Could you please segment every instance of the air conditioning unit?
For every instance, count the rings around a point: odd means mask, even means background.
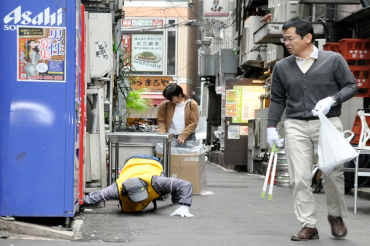
[[[283,58],[284,58],[284,49],[282,45],[268,44],[267,45],[267,57],[266,62],[269,63],[279,60]]]
[[[324,50],[323,46],[326,44],[326,39],[315,39],[314,41],[314,45],[320,50]]]
[[[260,59],[256,57],[261,57],[265,62],[266,58],[266,54],[265,51],[260,51],[256,50],[251,52],[251,48],[252,50],[256,45],[253,41],[253,33],[257,31],[264,24],[259,21],[264,17],[260,16],[250,16],[245,22],[245,27],[243,31],[243,51],[242,55],[241,64],[242,64],[247,61],[252,60],[258,60]]]
[[[113,66],[113,53],[112,30],[112,17],[111,13],[91,13],[91,11],[88,15],[88,31],[86,32],[88,36],[88,46],[90,70],[90,76],[93,78],[99,78],[103,76],[110,71]]]
[[[299,12],[299,8],[300,6],[299,1],[286,0],[274,1],[270,1],[274,3],[272,4],[271,2],[271,13],[272,17],[271,18],[271,22],[285,22],[290,19],[294,17],[299,16],[300,10]]]

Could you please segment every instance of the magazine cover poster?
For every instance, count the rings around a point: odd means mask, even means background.
[[[66,52],[66,44],[65,40],[66,34],[66,28],[62,27],[57,28],[45,27],[40,27],[18,26],[17,33],[18,49],[17,60],[17,81],[58,82],[65,82]]]

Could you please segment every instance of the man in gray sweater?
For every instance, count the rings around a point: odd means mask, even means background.
[[[302,227],[298,234],[291,237],[292,241],[300,241],[320,238],[316,227],[317,218],[314,198],[311,190],[313,154],[317,152],[319,135],[320,121],[317,114],[322,111],[339,131],[343,131],[343,127],[339,117],[341,113],[341,104],[357,94],[356,81],[343,57],[338,53],[318,50],[313,44],[313,28],[310,22],[297,17],[286,22],[283,27],[283,36],[282,41],[291,55],[279,61],[275,64],[272,77],[271,98],[269,109],[267,135],[267,142],[271,146],[275,143],[278,147],[283,147],[283,141],[279,137],[276,127],[286,107],[286,120],[284,124],[285,136],[285,148],[291,184],[293,191],[293,206],[294,212]],[[328,175],[322,175],[324,188],[327,201],[328,217],[333,236],[340,238],[347,236],[347,228],[342,218],[348,216],[347,208],[344,197],[344,185],[343,166],[340,166]]]

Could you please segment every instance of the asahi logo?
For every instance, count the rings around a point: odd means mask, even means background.
[[[56,22],[57,26],[58,26],[62,24],[62,8],[59,8],[56,13],[50,13],[50,7],[46,8],[43,12],[38,13],[37,15],[33,15],[33,13],[29,11],[24,11],[22,14],[21,6],[19,6],[16,8],[4,17],[4,30],[16,30],[16,25],[26,25],[30,24],[35,26],[36,25],[54,25]]]

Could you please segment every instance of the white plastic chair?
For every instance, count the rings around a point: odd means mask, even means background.
[[[366,120],[366,116],[370,117],[370,113],[365,113],[365,109],[360,109],[359,108],[358,113],[361,123],[361,131],[358,146],[353,148],[357,151],[358,155],[365,154],[370,154],[370,146],[366,146],[366,142],[370,139],[370,129],[368,125]],[[358,213],[357,212],[357,204],[358,182],[358,178],[359,176],[363,176],[370,177],[370,169],[366,168],[359,168],[359,157],[356,157],[355,162],[355,168],[344,168],[344,172],[354,172],[355,174],[354,187],[354,214]]]

